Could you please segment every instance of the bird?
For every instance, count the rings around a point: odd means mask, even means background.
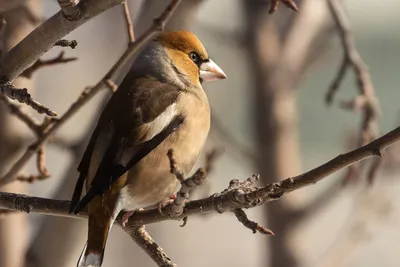
[[[202,86],[204,82],[219,80],[227,78],[223,70],[210,58],[204,46],[195,34],[187,30],[162,32],[145,46],[118,87],[105,106],[101,114],[77,169],[79,173],[70,205],[70,213],[76,214],[88,206],[88,231],[87,242],[78,261],[77,267],[98,267],[102,265],[107,238],[115,219],[121,211],[125,212],[123,226],[133,211],[162,203],[178,192],[181,185],[177,178],[171,173],[167,152],[173,148],[175,160],[185,178],[189,175],[203,148],[210,129],[210,105],[206,94]],[[85,185],[85,195],[81,197]]]

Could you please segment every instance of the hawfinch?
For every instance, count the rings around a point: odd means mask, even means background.
[[[145,47],[122,82],[105,107],[100,117],[78,168],[80,175],[76,184],[70,208],[71,213],[78,213],[87,205],[89,214],[87,243],[78,262],[78,267],[91,266],[101,266],[107,237],[115,219],[121,210],[132,211],[157,204],[178,192],[180,184],[174,175],[170,173],[170,165],[167,155],[168,149],[173,149],[175,158],[179,168],[184,175],[188,175],[199,156],[207,137],[210,126],[210,111],[208,99],[202,87],[202,82],[227,78],[224,72],[209,57],[201,42],[193,33],[185,31],[163,33]],[[85,179],[87,191],[84,197],[80,199]]]

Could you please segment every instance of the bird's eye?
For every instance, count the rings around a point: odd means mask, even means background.
[[[200,61],[200,56],[195,52],[193,51],[189,53],[189,56],[192,61],[196,63]]]

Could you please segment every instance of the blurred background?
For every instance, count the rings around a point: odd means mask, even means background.
[[[168,25],[168,29],[189,29],[195,32],[205,45],[210,55],[228,75],[227,80],[204,85],[213,111],[212,128],[205,151],[221,147],[224,151],[206,182],[192,197],[198,198],[222,191],[233,178],[244,179],[259,172],[263,184],[294,176],[317,166],[354,147],[361,124],[361,114],[340,109],[336,103],[329,108],[324,103],[325,94],[341,63],[343,52],[325,0],[296,0],[301,12],[296,14],[283,6],[273,15],[268,14],[269,0],[184,0]],[[363,172],[343,186],[344,171],[338,172],[317,184],[295,192],[278,201],[248,211],[249,218],[265,225],[275,233],[273,237],[254,234],[240,224],[232,213],[190,217],[186,228],[179,227],[180,222],[173,221],[147,226],[148,231],[169,256],[180,266],[274,266],[296,267],[357,266],[399,266],[400,256],[397,249],[400,243],[399,217],[400,205],[398,172],[400,149],[399,145],[389,151],[372,186],[368,186]],[[79,41],[76,49],[53,48],[43,58],[52,58],[64,49],[67,56],[79,57],[77,61],[41,69],[34,74],[32,79],[19,78],[17,82],[30,90],[36,99],[63,114],[86,86],[94,85],[109,69],[126,48],[127,40],[121,6],[117,6],[85,24],[65,38]],[[399,1],[347,0],[345,4],[360,54],[368,65],[380,101],[381,115],[379,119],[380,133],[386,133],[400,123],[400,92],[398,88],[400,63]],[[29,214],[11,214],[0,219],[0,267],[65,267],[75,265],[86,239],[86,221]],[[58,199],[70,199],[77,176],[76,168],[103,104],[111,94],[104,90],[56,133],[56,142],[47,144],[47,166],[53,177],[32,184],[12,183],[2,190]],[[42,17],[46,19],[60,10],[56,0],[29,0],[2,14],[7,21],[5,49],[9,49],[35,27]],[[0,111],[0,174],[6,172],[17,157],[35,137],[2,107]],[[118,227],[114,227],[107,245],[104,266],[156,266],[149,257]],[[156,0],[128,0],[137,36],[144,32],[169,2]],[[354,74],[350,71],[338,95],[337,100],[349,100],[358,94]],[[33,160],[23,171],[28,174],[37,172]],[[0,0],[0,7],[14,1]],[[27,16],[27,9],[37,17]]]

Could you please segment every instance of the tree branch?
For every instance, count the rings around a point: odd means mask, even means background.
[[[0,93],[14,100],[16,100],[27,105],[31,107],[35,110],[40,114],[44,113],[49,116],[57,116],[57,114],[52,110],[33,99],[26,88],[17,88],[13,86],[10,82],[3,82],[5,83],[0,83]]]
[[[52,59],[45,60],[39,59],[31,66],[21,73],[20,77],[30,78],[35,71],[43,67],[62,63],[66,63],[77,60],[77,58],[76,57],[66,58],[64,56],[65,52],[61,51],[58,56],[57,56]]]
[[[347,153],[342,154],[327,162],[303,174],[261,187],[251,187],[256,180],[257,176],[252,177],[243,182],[238,182],[236,179],[231,182],[229,188],[220,193],[214,194],[207,198],[191,201],[186,204],[182,214],[174,219],[180,219],[186,216],[214,212],[219,212],[234,211],[237,209],[250,208],[261,205],[267,202],[277,200],[286,194],[299,189],[316,183],[331,174],[337,171],[367,158],[375,156],[381,156],[381,151],[400,140],[400,126],[390,132],[370,143],[364,146]],[[70,201],[55,200],[10,193],[0,192],[0,209],[38,213],[50,215],[69,217],[86,217],[88,212],[84,211],[77,215],[72,215],[68,213]],[[156,208],[151,210],[137,211],[131,216],[127,225],[128,228],[137,228],[143,225],[169,220],[171,220],[169,214],[165,213],[160,214]],[[121,225],[122,217],[120,213],[117,221]]]
[[[127,29],[129,44],[133,43],[135,40],[133,25],[129,9],[128,2],[129,1],[125,1],[123,4],[123,13]]]
[[[70,118],[79,111],[82,106],[83,106],[107,85],[107,80],[111,79],[120,69],[123,66],[132,58],[140,52],[142,47],[146,45],[149,41],[159,33],[163,31],[166,23],[172,15],[181,0],[172,0],[163,13],[159,17],[155,19],[152,25],[140,38],[127,48],[127,49],[119,59],[108,72],[95,86],[86,88],[75,102],[71,106],[61,118],[53,123],[43,130],[43,132],[39,138],[27,148],[26,152],[17,160],[12,167],[0,180],[0,186],[1,186],[14,181],[16,176],[19,171],[28,161],[48,138]],[[92,1],[90,0],[84,1],[84,3]]]
[[[355,111],[362,110],[363,114],[361,129],[359,137],[358,146],[364,145],[376,138],[378,130],[378,126],[379,106],[377,98],[375,96],[375,91],[368,68],[359,53],[356,46],[353,34],[352,35],[350,24],[344,10],[343,4],[337,0],[328,0],[328,5],[340,37],[344,54],[341,65],[335,78],[328,89],[326,96],[326,102],[329,106],[333,101],[335,95],[339,89],[349,68],[352,68],[356,76],[359,93],[359,95],[350,101],[342,101],[340,105],[342,108]],[[371,166],[368,172],[368,180],[372,182],[380,164],[380,159],[377,159]],[[352,178],[353,174],[358,173],[357,166],[353,166],[346,176],[348,180]]]
[[[249,220],[245,212],[241,209],[237,209],[233,211],[233,212],[238,220],[240,222],[247,228],[251,229],[253,232],[254,233],[259,233],[269,235],[274,235],[274,233],[270,230],[259,224],[253,221]]]
[[[145,230],[145,226],[142,226],[138,228],[123,228],[125,232],[127,232],[138,245],[160,266],[165,267],[177,267],[177,265],[166,255],[164,251],[152,238],[149,233]]]

